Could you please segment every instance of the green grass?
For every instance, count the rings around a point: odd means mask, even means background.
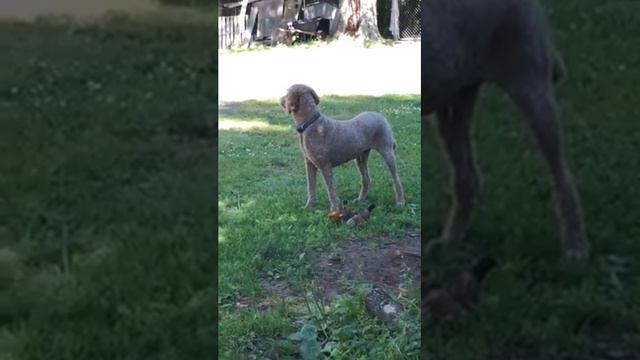
[[[402,322],[401,329],[390,330],[369,317],[364,310],[362,284],[356,284],[339,300],[319,307],[305,306],[307,301],[313,303],[314,296],[306,297],[304,291],[313,288],[310,272],[312,250],[332,251],[345,238],[369,239],[380,235],[399,236],[409,228],[418,229],[420,220],[420,151],[419,96],[390,96],[377,98],[356,96],[344,97],[325,96],[322,100],[321,111],[338,119],[346,119],[363,110],[379,111],[390,120],[399,145],[397,152],[399,171],[406,194],[407,206],[396,208],[390,177],[382,160],[376,152],[370,158],[370,175],[372,179],[369,200],[378,205],[372,220],[363,228],[338,227],[326,220],[329,204],[320,178],[318,185],[318,203],[315,210],[305,210],[306,192],[304,165],[291,119],[283,112],[276,100],[265,102],[249,101],[233,105],[233,113],[221,115],[220,122],[239,125],[251,123],[263,125],[243,131],[232,129],[219,131],[219,272],[220,350],[223,358],[292,358],[298,350],[298,343],[287,338],[307,324],[326,329],[329,335],[322,333],[317,338],[335,345],[334,359],[360,359],[381,358],[383,353],[391,359],[417,358],[419,347],[419,312],[416,297],[405,301],[409,316]],[[266,311],[254,305],[270,295],[261,285],[260,278],[276,278],[300,290],[304,294],[280,299],[277,307]],[[357,198],[359,179],[354,165],[348,164],[334,170],[341,199]],[[237,301],[250,303],[247,308],[238,309]]]
[[[640,93],[637,86],[640,80],[640,2],[618,2],[604,3],[591,0],[545,1],[553,11],[550,20],[553,26],[555,39],[568,68],[568,76],[558,90],[568,153],[582,199],[594,256],[585,263],[569,263],[561,257],[557,226],[547,171],[519,114],[501,94],[491,88],[480,101],[474,133],[483,180],[481,204],[467,243],[463,249],[427,258],[424,264],[428,273],[437,276],[448,268],[467,263],[479,254],[492,253],[499,259],[501,265],[488,277],[486,293],[474,313],[449,324],[423,329],[426,346],[433,359],[602,359],[606,352],[629,351],[637,358],[640,353],[640,261],[640,227],[638,220],[640,213],[640,156]],[[440,150],[433,138],[428,136],[423,162],[425,179],[423,232],[433,237],[439,232],[448,204],[447,173]]]
[[[34,23],[0,22],[0,189],[0,359],[169,359],[208,358],[214,352],[217,333],[215,309],[215,263],[216,255],[213,200],[216,196],[214,146],[214,128],[217,72],[212,24],[195,16],[160,14],[136,17],[114,14],[95,23],[77,23],[65,18],[42,18]]]

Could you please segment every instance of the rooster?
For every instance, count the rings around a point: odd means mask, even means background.
[[[342,208],[339,210],[330,212],[328,215],[329,220],[330,220],[338,224],[346,221],[353,217],[356,213],[349,209],[347,205],[347,201],[344,201],[343,204]]]
[[[375,207],[375,206],[376,205],[372,204],[365,209],[361,212],[356,214],[348,219],[346,223],[347,225],[352,226],[359,226],[365,224],[368,220],[370,216],[372,211]]]

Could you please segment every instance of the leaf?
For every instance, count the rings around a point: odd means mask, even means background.
[[[315,340],[317,337],[317,328],[313,325],[307,324],[306,323],[300,331],[302,338],[302,340]]]
[[[302,327],[302,329],[295,333],[288,336],[290,337],[287,337],[291,340],[298,341],[304,341],[315,340],[317,337],[317,329],[314,325],[306,324]]]
[[[302,339],[300,332],[297,332],[292,334],[287,337],[290,340],[297,341],[301,341]]]
[[[328,353],[329,356],[333,355],[337,352],[338,348],[338,346],[337,342],[333,341],[328,341],[322,348],[322,352],[324,353]]]
[[[300,346],[301,354],[303,359],[307,360],[319,358],[317,357],[321,355],[321,348],[319,343],[315,340],[311,341],[312,340],[304,340]]]
[[[316,359],[322,352],[320,345],[317,340],[317,329],[314,325],[306,324],[299,331],[293,334],[289,335],[288,339],[296,341],[301,341],[300,348],[301,355],[303,359]]]

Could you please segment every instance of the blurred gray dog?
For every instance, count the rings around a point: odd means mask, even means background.
[[[393,182],[396,204],[404,204],[405,201],[401,184],[397,171],[395,152],[396,144],[390,125],[381,114],[373,112],[363,112],[350,120],[338,121],[329,118],[321,114],[316,107],[320,101],[319,97],[311,87],[297,83],[287,89],[287,94],[280,99],[280,104],[285,111],[292,116],[296,129],[299,134],[299,144],[305,160],[307,183],[307,200],[306,207],[310,207],[316,202],[316,177],[319,169],[324,180],[327,193],[331,206],[331,211],[341,210],[342,204],[337,194],[333,177],[333,168],[354,159],[361,177],[361,185],[358,200],[366,199],[369,183],[369,179],[367,163],[371,148],[375,150],[381,155],[388,167]]]
[[[435,113],[438,131],[451,166],[451,181],[454,192],[454,199],[439,243],[456,243],[461,241],[470,225],[472,212],[475,207],[480,181],[473,154],[470,122],[479,92],[484,83],[492,83],[505,92],[523,113],[545,159],[553,179],[562,230],[562,241],[565,253],[568,257],[583,257],[589,254],[589,244],[586,237],[579,197],[563,151],[561,125],[556,107],[554,86],[562,77],[563,67],[548,34],[544,11],[537,0],[424,0],[422,14],[422,105],[423,117]]]

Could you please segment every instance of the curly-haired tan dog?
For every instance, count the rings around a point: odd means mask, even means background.
[[[456,244],[464,238],[471,223],[472,212],[476,206],[480,180],[474,157],[471,135],[471,120],[480,89],[487,83],[496,85],[507,94],[524,115],[550,170],[558,206],[564,252],[569,257],[587,257],[589,249],[579,196],[563,150],[562,130],[555,100],[554,84],[562,77],[562,65],[548,33],[544,11],[538,0],[427,0],[423,2],[422,21],[422,115],[436,114],[437,129],[451,165],[451,181],[454,194],[451,208],[439,243]]]
[[[396,145],[390,125],[382,115],[374,112],[363,112],[350,120],[342,121],[333,120],[321,114],[316,107],[320,101],[318,96],[311,87],[299,83],[288,88],[287,94],[280,99],[280,104],[287,113],[291,115],[299,135],[299,144],[305,159],[307,182],[307,207],[312,206],[316,200],[316,174],[319,169],[324,180],[332,211],[340,209],[342,205],[336,191],[333,175],[333,168],[354,159],[362,180],[358,200],[364,199],[368,193],[369,179],[367,162],[371,148],[375,150],[381,155],[388,167],[393,181],[396,203],[403,205],[405,201],[401,184],[397,171],[395,155],[395,149]]]

